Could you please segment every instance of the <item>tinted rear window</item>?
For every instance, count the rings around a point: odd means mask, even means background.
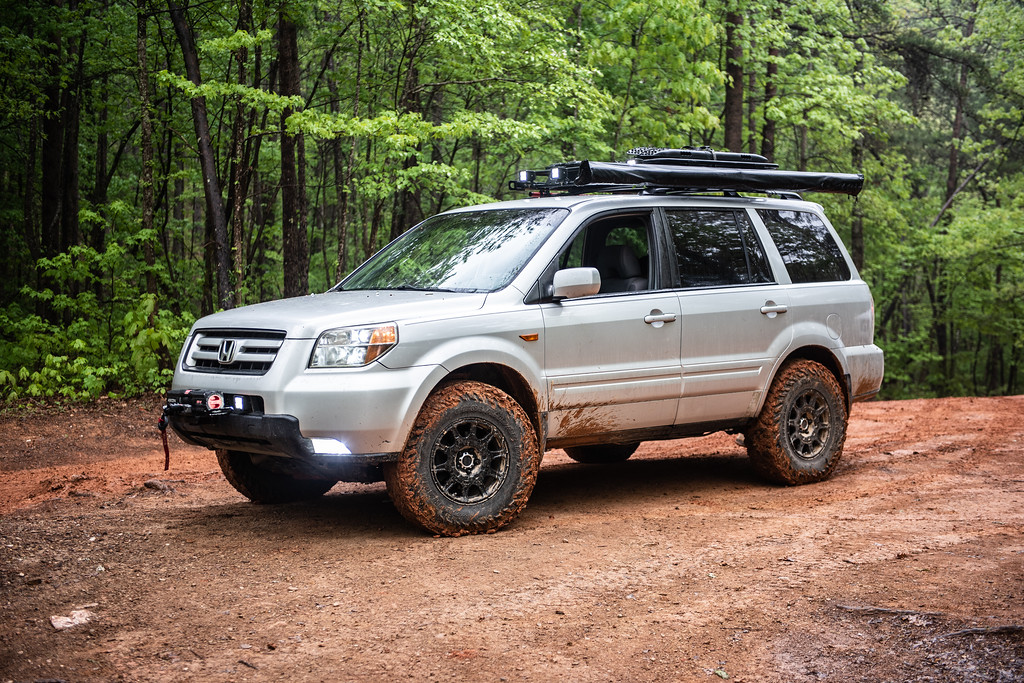
[[[676,249],[680,279],[679,286],[685,288],[743,285],[768,282],[772,280],[767,259],[745,212],[729,210],[667,210],[667,215]]]
[[[816,214],[809,212],[758,209],[758,214],[764,222],[784,261],[792,281],[796,283],[824,282],[850,280],[851,273],[841,251],[824,222]]]

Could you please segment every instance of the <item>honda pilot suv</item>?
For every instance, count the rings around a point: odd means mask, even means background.
[[[780,171],[760,157],[695,150],[634,150],[631,163],[574,162],[522,173],[510,184],[529,198],[453,210],[432,217],[399,237],[326,293],[259,304],[210,315],[196,322],[183,348],[164,412],[171,426],[184,441],[214,449],[227,480],[254,503],[278,503],[321,496],[339,481],[383,481],[401,515],[437,535],[491,532],[509,523],[527,505],[545,450],[560,448],[582,464],[626,461],[643,441],[702,435],[722,430],[742,435],[754,469],[772,483],[801,484],[825,480],[840,462],[851,404],[877,395],[883,373],[883,353],[873,342],[874,315],[871,295],[820,206],[800,199],[798,191],[859,193],[862,176]]]

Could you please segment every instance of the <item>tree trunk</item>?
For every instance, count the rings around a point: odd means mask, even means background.
[[[86,36],[84,32],[77,40],[77,59],[74,78],[68,89],[64,90],[64,108],[63,115],[66,121],[64,128],[62,193],[61,230],[59,250],[63,252],[80,242],[79,226],[80,182],[79,153],[81,106],[83,91]],[[77,3],[72,3],[72,8],[77,8]]]
[[[932,336],[935,340],[940,379],[931,383],[938,387],[941,395],[949,395],[952,376],[952,355],[950,325],[945,318],[948,311],[947,300],[941,279],[943,263],[939,259],[935,259],[931,265],[929,276],[925,280],[926,291],[928,295],[932,319]]]
[[[410,12],[409,36],[410,40],[400,65],[405,70],[398,77],[401,87],[397,100],[397,107],[400,113],[409,113],[424,114],[424,109],[418,90],[420,78],[418,53],[428,40],[428,23],[414,12]],[[402,188],[397,194],[394,201],[389,239],[395,239],[418,222],[421,215],[421,191],[418,186],[414,189]],[[406,172],[419,164],[418,154],[421,150],[421,145],[417,145],[415,152],[407,155],[402,164],[402,169]]]
[[[183,237],[178,230],[183,230],[185,210],[183,198],[185,188],[184,173],[184,164],[179,156],[176,163],[176,171],[173,187],[173,195],[171,203],[172,211],[172,218],[179,229],[174,231],[171,250],[176,261],[185,261],[185,246]],[[168,146],[168,154],[172,153],[173,148]]]
[[[40,255],[40,248],[38,226],[36,220],[37,213],[35,209],[34,192],[37,162],[38,138],[38,115],[29,120],[28,125],[29,129],[25,167],[25,185],[23,201],[23,229],[33,268]]]
[[[756,133],[756,124],[755,120],[756,112],[756,104],[753,95],[756,88],[756,75],[753,69],[748,73],[747,94],[747,145],[749,154],[756,154],[757,150]]]
[[[235,103],[235,115],[232,127],[230,181],[229,193],[231,209],[232,260],[234,275],[234,305],[242,306],[245,283],[244,259],[245,255],[244,220],[244,210],[248,179],[251,172],[244,151],[245,123],[247,116],[242,100],[238,96]],[[242,87],[247,86],[246,76],[247,48],[241,46],[235,54],[238,68],[237,83]],[[251,10],[248,0],[242,0],[239,4],[239,13],[238,30],[250,31],[252,27]]]
[[[726,16],[726,68],[727,80],[725,96],[724,127],[724,142],[727,149],[734,152],[743,152],[743,95],[744,91],[743,74],[743,48],[740,30],[744,20],[742,15],[734,11],[729,11]]]
[[[851,256],[858,271],[862,270],[864,266],[864,219],[859,199],[855,199],[853,205],[851,227],[851,242],[850,246]],[[863,172],[863,145],[859,142],[854,142],[851,155],[853,168],[858,172]]]
[[[777,85],[776,80],[778,72],[777,60],[780,55],[780,49],[774,46],[767,51],[769,60],[766,69],[766,74],[764,104],[765,116],[764,125],[762,131],[761,154],[770,160],[774,161],[776,142],[776,122],[768,116],[768,109],[777,94]]]
[[[346,179],[342,161],[342,138],[339,137],[329,142],[331,159],[333,167],[335,198],[335,208],[333,220],[337,242],[336,247],[336,266],[334,274],[335,283],[340,281],[346,272],[345,264],[346,254],[348,201],[346,187]],[[336,80],[333,76],[328,78],[328,88],[331,94],[330,103],[331,113],[337,117],[340,113],[340,105]],[[358,75],[357,77],[357,102],[358,100]]]
[[[107,131],[108,109],[106,104],[109,100],[108,77],[104,73],[99,82],[99,101],[96,106],[97,118],[97,130],[95,168],[93,188],[90,198],[93,207],[98,208],[107,203],[108,193],[108,185],[107,181],[109,136]],[[87,237],[89,246],[99,252],[104,249],[105,236],[102,225],[94,221]]]
[[[1004,355],[1002,341],[998,335],[988,335],[988,355],[985,374],[987,395],[999,395],[1003,381],[1004,367]],[[995,269],[994,290],[999,291],[1002,286],[1002,264],[998,264]]]
[[[807,171],[808,155],[808,129],[806,125],[799,125],[795,127],[798,155],[798,171]]]
[[[964,125],[966,102],[968,95],[968,79],[970,67],[967,63],[963,63],[960,68],[960,72],[955,94],[955,106],[949,157],[946,186],[946,200],[949,201],[957,192],[959,172],[959,147],[964,137]],[[973,33],[975,21],[974,16],[974,7],[971,7],[969,17],[964,32],[964,39],[969,38]]]
[[[208,223],[216,272],[217,298],[220,308],[232,309],[233,303],[229,276],[230,272],[230,251],[225,211],[212,143],[205,98],[200,96],[191,99],[194,129],[196,134],[204,183],[204,193]],[[198,56],[194,40],[183,11],[174,0],[167,0],[171,19],[182,50],[187,78],[196,86],[201,85]]]
[[[348,274],[348,255],[349,227],[351,220],[351,186],[353,179],[358,140],[352,135],[344,173],[340,175],[340,144],[335,149],[335,173],[336,189],[340,215],[337,231],[337,249],[338,261],[336,279],[339,281]],[[361,9],[358,18],[358,26],[355,89],[353,100],[353,118],[358,118],[361,114],[364,38],[364,10]]]
[[[50,66],[44,93],[45,99],[44,110],[46,114],[42,116],[41,185],[41,214],[40,255],[44,257],[54,256],[62,251],[61,233],[64,193],[64,145],[67,139],[66,128],[69,122],[67,114],[67,98],[61,83],[61,64],[65,61],[63,36],[53,31],[49,37],[49,44],[46,50],[47,62]]]
[[[141,8],[137,13],[137,37],[138,83],[141,105],[141,145],[142,165],[140,182],[142,193],[142,231],[147,232],[152,231],[154,224],[154,175],[153,170],[154,160],[152,136],[153,128],[150,113],[150,100],[148,86],[147,47],[147,19]],[[153,242],[148,236],[143,242],[144,259],[147,267],[146,274],[146,292],[156,295],[155,260]]]
[[[301,162],[304,156],[301,149],[296,150],[304,144],[301,136],[294,136],[286,133],[286,122],[293,110],[290,106],[281,112],[281,173],[284,291],[286,297],[300,296],[308,293],[308,242],[305,230],[305,221],[302,215],[304,188],[300,183],[302,173],[296,169],[297,161]],[[278,44],[279,52],[280,94],[286,96],[298,95],[300,78],[297,47],[297,28],[283,9],[279,17]]]

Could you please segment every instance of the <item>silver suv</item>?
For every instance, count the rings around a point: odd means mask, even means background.
[[[545,450],[559,447],[582,464],[627,460],[642,441],[726,432],[743,434],[754,469],[773,483],[798,484],[820,481],[832,474],[842,453],[850,404],[877,395],[883,372],[883,352],[873,344],[874,313],[871,295],[819,205],[795,198],[791,189],[856,192],[859,176],[821,176],[714,164],[662,163],[643,158],[637,164],[566,164],[524,174],[512,185],[532,192],[532,198],[453,210],[434,216],[395,240],[327,293],[222,311],[197,321],[183,349],[164,413],[184,441],[214,449],[227,480],[254,503],[277,503],[321,496],[338,481],[383,481],[402,516],[434,533],[448,535],[494,531],[510,522],[527,504]],[[750,177],[767,174],[770,187],[750,186]],[[768,197],[740,197],[738,193],[769,189]],[[603,175],[620,166],[624,176]]]

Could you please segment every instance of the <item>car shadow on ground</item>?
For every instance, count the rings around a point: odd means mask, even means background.
[[[569,508],[580,514],[607,510],[609,506],[636,509],[649,504],[652,498],[669,496],[673,499],[712,496],[725,490],[762,488],[768,486],[755,477],[746,457],[734,455],[693,455],[684,457],[646,457],[615,464],[587,465],[571,462],[546,463],[542,468],[524,517],[545,519]],[[283,543],[305,543],[317,538],[423,538],[424,534],[402,519],[390,502],[383,483],[367,485],[341,484],[326,495],[315,500],[281,505],[257,505],[242,501],[184,509],[165,517],[169,529],[218,536],[275,538]]]
[[[681,496],[710,494],[725,487],[764,485],[755,476],[745,456],[719,455],[633,459],[617,464],[588,465],[575,463],[560,463],[543,467],[530,502],[531,507],[544,507],[565,502],[586,507],[588,500],[605,502],[612,498],[626,505],[639,504],[653,495]]]

